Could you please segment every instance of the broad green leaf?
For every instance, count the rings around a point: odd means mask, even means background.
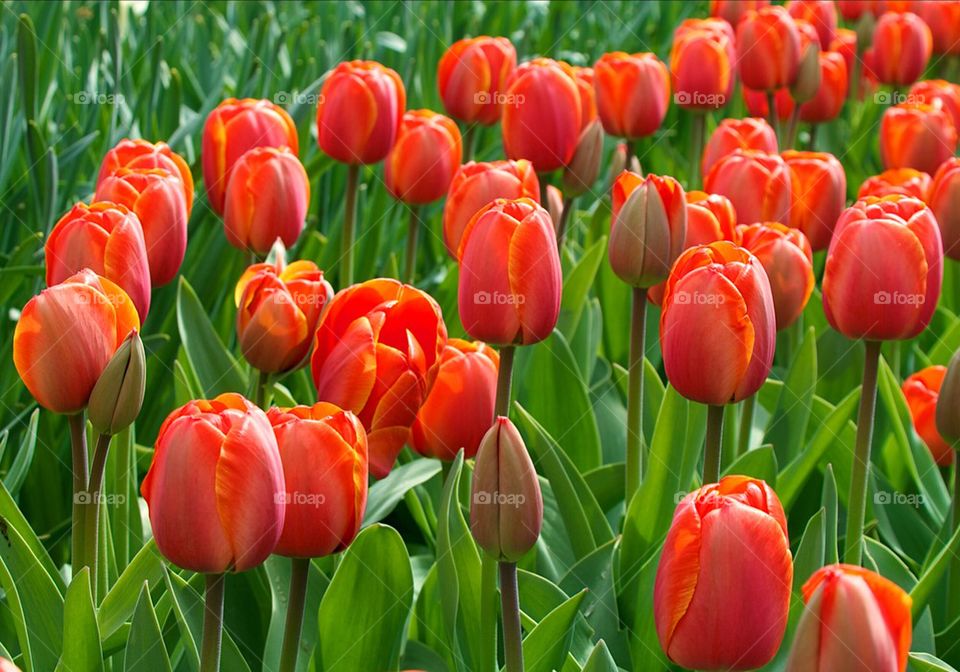
[[[559,606],[542,619],[524,639],[522,643],[525,669],[530,672],[551,672],[562,667],[568,651],[573,633],[573,626],[582,600],[586,593],[584,589]]]
[[[590,655],[583,667],[581,672],[620,672],[603,639],[601,639],[596,645]]]
[[[56,668],[57,672],[98,672],[104,669],[99,633],[90,582],[90,571],[85,567],[73,580],[68,588],[64,605],[64,629],[63,652]]]
[[[776,490],[777,466],[777,458],[773,447],[768,445],[747,451],[732,464],[724,470],[724,474],[733,474],[749,476],[763,480]]]
[[[958,672],[955,668],[936,657],[927,653],[911,652],[909,655],[909,667],[916,672]]]
[[[136,608],[140,589],[146,583],[151,589],[163,582],[165,576],[164,561],[156,547],[155,542],[151,539],[136,555],[121,575],[116,583],[102,600],[99,611],[100,631],[105,640],[120,629],[121,625],[132,617]]]
[[[817,382],[817,363],[816,334],[812,326],[807,331],[801,346],[795,357],[792,361],[775,410],[768,424],[764,441],[773,445],[779,462],[788,463],[800,453],[806,439],[812,401]]]
[[[177,319],[180,337],[189,363],[200,382],[204,395],[212,397],[224,392],[244,392],[247,388],[247,380],[242,368],[233,356],[224,346],[211,323],[206,310],[202,305],[193,289],[185,279],[181,278],[177,294]]]
[[[20,490],[32,462],[37,439],[37,426],[39,415],[39,407],[31,414],[28,426],[24,433],[19,449],[9,470],[2,483],[12,496],[16,497]]]
[[[958,528],[944,548],[939,552],[930,565],[919,578],[915,587],[909,592],[913,601],[912,612],[915,619],[921,613],[933,594],[938,584],[946,571],[952,559],[960,550],[960,528]]]
[[[171,668],[158,621],[149,593],[149,584],[144,582],[132,619],[127,645],[124,652],[124,672],[169,672]]]
[[[583,254],[576,265],[566,276],[564,280],[561,302],[561,308],[557,328],[571,341],[576,331],[590,290],[594,285],[597,272],[606,252],[607,247],[605,236],[592,244]]]
[[[28,547],[31,554],[37,559],[56,588],[61,597],[65,594],[66,587],[62,577],[50,557],[47,551],[16,504],[13,498],[2,482],[0,482],[0,537],[7,537],[6,530],[11,528],[16,530],[24,544]],[[0,538],[0,546],[7,540]]]
[[[430,480],[441,470],[441,464],[438,460],[430,459],[417,459],[406,464],[399,466],[392,470],[388,476],[374,483],[369,489],[366,512],[364,518],[364,526],[379,522],[389,515],[409,490]]]

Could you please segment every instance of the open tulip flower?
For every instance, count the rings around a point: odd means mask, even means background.
[[[750,150],[757,150],[770,154],[775,154],[779,152],[776,135],[772,127],[764,119],[748,117],[741,119],[725,119],[720,122],[707,142],[702,159],[702,174],[706,176],[710,171],[721,159],[739,149]]]
[[[880,130],[880,152],[885,168],[911,167],[933,175],[942,163],[955,154],[958,142],[958,133],[948,112],[939,105],[904,103],[886,109],[882,118]]]
[[[738,217],[738,223],[752,223],[760,221],[777,221],[790,225],[792,190],[791,186],[792,178],[790,169],[784,159],[777,155],[755,150],[736,150],[717,162],[706,176],[704,191],[724,195],[732,202]]]
[[[766,222],[749,225],[739,225],[740,245],[756,256],[763,266],[769,280],[773,299],[777,330],[781,331],[796,322],[806,305],[813,291],[815,283],[811,245],[805,235],[798,229],[787,227],[777,222]]]
[[[188,217],[192,210],[194,194],[194,182],[189,166],[180,155],[172,151],[165,142],[152,143],[141,139],[123,139],[106,153],[102,162],[97,179],[98,185],[121,168],[163,169],[179,177],[183,184]]]
[[[930,195],[933,181],[929,174],[912,168],[896,168],[886,170],[879,174],[865,179],[858,192],[857,199],[864,199],[869,196],[880,197],[891,195],[899,195],[908,196],[926,202]]]
[[[516,67],[517,57],[515,48],[506,37],[479,36],[459,40],[450,46],[438,62],[437,83],[444,107],[451,116],[464,122],[491,125],[500,119],[501,111],[501,97],[506,81]]]
[[[801,55],[800,35],[794,19],[782,6],[767,6],[745,14],[736,26],[736,47],[739,65],[739,73],[744,86],[763,91],[771,91],[793,84],[797,76]]]
[[[873,50],[872,69],[881,83],[901,86],[913,83],[921,76],[931,56],[933,44],[931,30],[919,16],[910,12],[889,11],[882,14],[877,22],[873,35]]]
[[[939,226],[945,255],[955,260],[960,260],[960,159],[954,157],[944,162],[937,170],[930,187],[928,197],[925,199],[935,216]]]
[[[652,53],[638,53],[612,52],[603,55],[594,65],[595,85],[599,117],[607,134],[630,140],[649,136],[660,127],[668,109],[670,100],[670,76],[667,67]]]
[[[941,386],[947,370],[945,366],[929,366],[909,376],[902,384],[902,390],[910,412],[914,429],[930,450],[935,462],[940,466],[949,466],[955,461],[952,446],[943,439],[936,427],[936,414],[937,402]]]
[[[935,106],[939,105],[947,111],[955,127],[960,130],[960,84],[943,80],[922,80],[917,82],[909,89],[908,100]],[[960,8],[960,2],[956,5]]]
[[[791,226],[803,232],[813,250],[817,251],[828,247],[834,226],[846,203],[846,176],[843,166],[834,155],[826,153],[787,150],[781,155],[789,168],[791,177]]]

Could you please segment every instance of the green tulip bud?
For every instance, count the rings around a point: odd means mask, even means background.
[[[798,106],[812,99],[820,88],[821,80],[820,49],[816,42],[811,42],[802,55],[796,80],[790,90],[792,98]]]
[[[960,349],[951,358],[941,385],[936,407],[936,424],[937,430],[945,441],[955,446],[960,445]]]
[[[112,435],[121,431],[133,423],[140,411],[144,398],[146,371],[145,354],[141,338],[136,330],[132,330],[118,348],[97,381],[89,398],[88,411],[89,420],[95,429],[102,434]]]
[[[595,120],[583,130],[580,137],[572,159],[563,172],[563,184],[565,193],[570,196],[578,196],[589,190],[597,180],[600,171],[603,147],[604,132],[600,120]]]

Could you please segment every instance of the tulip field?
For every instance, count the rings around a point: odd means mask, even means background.
[[[960,59],[960,0],[410,1],[0,1],[0,304],[0,672],[573,672],[753,670],[784,672],[957,672],[960,668]]]

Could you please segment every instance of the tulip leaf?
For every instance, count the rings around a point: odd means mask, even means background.
[[[169,672],[171,667],[164,643],[159,623],[149,593],[149,584],[144,582],[133,616],[124,655],[124,672]]]
[[[99,632],[91,588],[89,568],[84,568],[73,579],[67,591],[64,608],[63,652],[56,668],[56,672],[96,672],[104,669]]]
[[[826,564],[833,564],[839,561],[838,540],[838,506],[837,485],[832,464],[828,464],[824,471],[824,476],[821,503],[825,513],[825,556],[824,560]]]
[[[273,554],[263,563],[263,570],[269,582],[272,596],[270,624],[263,656],[263,668],[267,670],[278,669],[280,660],[289,598],[289,590],[291,571],[291,559]],[[301,630],[297,670],[306,670],[308,660],[316,644],[317,618],[321,598],[329,583],[329,579],[318,562],[332,561],[332,556],[317,561],[313,559],[310,563],[304,611],[304,618]]]
[[[146,583],[151,589],[164,581],[165,573],[164,560],[159,554],[155,542],[151,539],[135,556],[103,599],[99,611],[100,631],[105,640],[118,630],[134,614],[139,594],[137,590]]]
[[[3,484],[12,496],[16,497],[22,486],[33,459],[37,438],[39,408],[34,410],[31,414],[28,426],[22,438],[19,450],[7,474],[3,480]]]
[[[365,526],[379,522],[389,515],[403,498],[409,490],[428,481],[441,471],[441,464],[438,460],[430,459],[416,459],[406,464],[396,467],[384,478],[376,482],[370,487],[367,500],[367,506],[363,522]]]
[[[44,546],[33,530],[2,481],[0,481],[0,537],[6,537],[7,529],[15,529],[32,555],[40,564],[62,598],[66,589],[63,578],[57,569]],[[0,546],[5,545],[5,539],[0,538]]]
[[[724,470],[724,475],[733,474],[749,476],[763,480],[774,489],[776,487],[777,469],[777,459],[776,454],[772,446],[766,445],[749,451],[743,454]]]
[[[914,652],[909,653],[909,668],[915,672],[957,672],[956,668],[928,653]]]
[[[595,242],[585,250],[582,257],[566,276],[563,283],[560,314],[558,319],[557,328],[565,335],[568,340],[572,340],[578,328],[582,312],[586,303],[589,292],[594,285],[597,272],[605,255],[606,247],[606,236]]]
[[[535,626],[523,640],[523,655],[527,672],[550,672],[563,668],[570,646],[573,634],[573,627],[582,601],[587,591],[582,590],[549,613]]]
[[[816,334],[814,328],[809,327],[797,354],[792,360],[775,409],[767,427],[764,441],[773,445],[779,462],[786,464],[800,454],[807,436],[807,429],[810,417],[812,401],[817,382],[817,361]]]
[[[597,643],[583,667],[581,672],[619,672],[619,668],[610,653],[605,641],[601,638]]]
[[[919,578],[916,584],[910,592],[910,596],[913,600],[912,609],[914,619],[918,618],[929,601],[946,571],[952,559],[960,549],[960,528],[958,528],[947,543],[935,557]]]

